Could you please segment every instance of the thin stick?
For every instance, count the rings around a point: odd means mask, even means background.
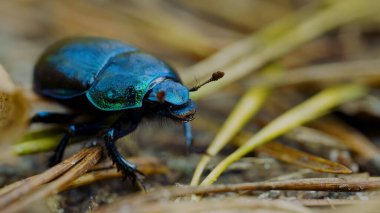
[[[100,160],[102,153],[102,149],[99,145],[98,147],[89,148],[91,151],[88,151],[87,156],[74,167],[69,171],[58,179],[48,184],[44,187],[24,198],[19,202],[13,203],[1,210],[5,212],[15,212],[19,211],[23,209],[28,205],[35,201],[48,196],[57,192],[64,187],[69,183],[83,174],[91,168]]]
[[[231,192],[251,191],[270,190],[299,190],[304,191],[308,190],[317,191],[329,191],[352,192],[379,189],[380,187],[380,177],[373,177],[371,178],[314,178],[306,179],[290,180],[280,181],[266,182],[248,183],[225,185],[217,185],[216,187],[194,188],[194,194],[220,193]],[[189,194],[186,190],[181,192],[178,192],[177,196],[184,196]]]
[[[62,174],[74,166],[94,150],[94,148],[90,148],[82,150],[69,158],[65,160],[61,163],[53,167],[41,174],[33,176],[23,180],[14,183],[4,187],[0,191],[0,209],[12,202],[18,199],[22,196],[30,192],[40,186],[54,179]]]
[[[371,178],[321,178],[299,179],[292,180],[272,181],[234,184],[205,186],[187,187],[178,188],[180,187],[172,187],[164,189],[151,191],[149,194],[139,194],[127,197],[105,208],[99,210],[98,212],[117,212],[117,210],[125,207],[138,206],[143,206],[148,203],[173,199],[175,198],[193,195],[195,194],[200,195],[222,193],[234,192],[236,193],[248,191],[284,190],[299,190],[304,191],[308,190],[317,191],[329,191],[352,192],[380,189],[380,177],[373,177]]]

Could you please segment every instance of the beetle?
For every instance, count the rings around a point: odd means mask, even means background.
[[[216,81],[224,75],[221,71],[214,73],[210,79],[202,84],[189,89],[183,85],[179,76],[167,63],[132,46],[116,40],[96,37],[75,37],[61,40],[48,47],[38,60],[34,69],[33,82],[33,89],[37,94],[60,103],[76,111],[76,114],[68,114],[49,112],[40,112],[31,118],[31,122],[54,123],[68,123],[65,133],[55,150],[53,155],[49,160],[50,167],[61,161],[66,147],[72,137],[97,135],[103,138],[107,152],[113,162],[126,177],[136,178],[136,172],[139,173],[135,165],[125,159],[119,152],[115,144],[118,139],[134,131],[143,118],[147,117],[164,116],[184,124],[186,144],[189,148],[192,143],[192,135],[190,122],[194,117],[196,110],[196,105],[189,97],[189,92],[196,91],[202,86],[212,81]],[[89,118],[86,122],[78,123],[72,123],[80,115],[85,115]]]

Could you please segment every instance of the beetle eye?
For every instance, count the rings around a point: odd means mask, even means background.
[[[164,103],[165,102],[165,98],[166,94],[164,91],[159,91],[156,95],[157,99],[160,103]]]

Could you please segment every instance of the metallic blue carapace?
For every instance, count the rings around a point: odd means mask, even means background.
[[[140,107],[142,106],[143,98],[150,89],[154,88],[158,81],[166,79],[170,79],[171,84],[175,84],[180,81],[178,77],[168,65],[162,61],[147,54],[139,52],[132,52],[128,53],[120,54],[112,58],[106,66],[102,70],[97,77],[96,80],[86,93],[89,100],[97,107],[102,110],[111,111]],[[188,95],[186,103],[189,99]]]
[[[143,117],[151,117],[156,115],[165,116],[184,123],[186,140],[189,146],[192,140],[190,122],[193,118],[196,106],[189,96],[189,88],[183,85],[179,77],[171,67],[161,60],[143,52],[132,46],[115,40],[90,37],[68,38],[58,42],[49,47],[41,57],[35,67],[34,74],[34,90],[41,95],[67,105],[77,111],[79,115],[84,114],[91,118],[89,123],[72,124],[68,126],[66,133],[59,144],[51,161],[53,165],[62,159],[64,149],[72,137],[94,134],[102,134],[109,155],[116,164],[125,174],[135,177],[136,167],[124,159],[117,150],[114,143],[117,139],[134,131]],[[68,122],[73,119],[74,115],[63,115],[55,113],[39,113],[32,120],[33,122],[58,123]]]
[[[71,98],[79,95],[87,91],[94,82],[100,71],[109,63],[110,59],[120,54],[137,51],[137,48],[122,43],[118,41],[100,38],[91,37],[87,38],[71,38],[60,41],[52,45],[40,58],[34,70],[34,87],[37,92],[46,96],[54,98]]]

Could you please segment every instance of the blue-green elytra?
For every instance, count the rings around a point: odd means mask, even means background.
[[[136,166],[126,160],[118,151],[115,145],[116,140],[134,131],[144,117],[164,116],[183,123],[185,131],[186,144],[190,146],[192,142],[192,136],[190,122],[194,117],[196,106],[189,96],[189,92],[195,91],[206,83],[217,80],[223,76],[222,72],[214,73],[211,79],[199,86],[190,89],[183,85],[178,75],[167,63],[132,46],[116,40],[94,37],[75,37],[61,40],[50,46],[42,55],[35,66],[33,82],[34,91],[40,95],[58,102],[74,110],[76,114],[64,114],[49,112],[39,112],[32,118],[32,122],[57,123],[67,123],[66,132],[56,149],[54,154],[50,159],[50,164],[53,165],[61,161],[65,148],[72,137],[81,136],[90,136],[102,134],[108,154],[116,165],[125,175],[135,179],[137,170]],[[82,114],[90,118],[87,122],[75,123],[76,118]]]

